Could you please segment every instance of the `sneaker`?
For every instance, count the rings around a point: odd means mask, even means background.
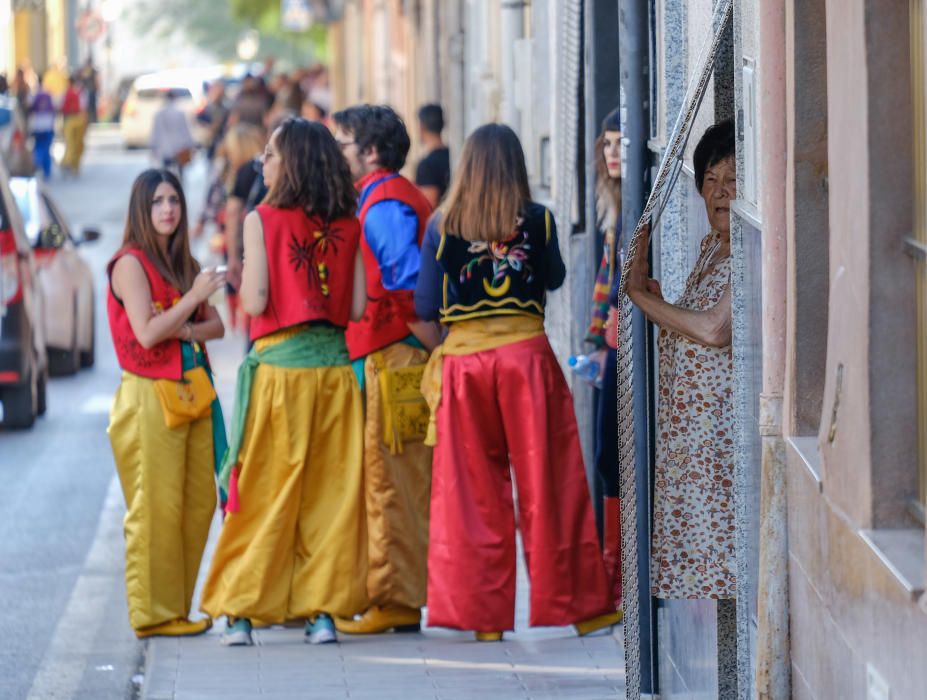
[[[239,618],[227,626],[225,633],[221,637],[221,644],[225,646],[249,646],[253,645],[252,633],[252,624],[250,620],[246,618]]]
[[[306,621],[305,632],[305,642],[312,644],[321,644],[337,642],[337,637],[333,620],[328,614],[321,613],[312,620]]]

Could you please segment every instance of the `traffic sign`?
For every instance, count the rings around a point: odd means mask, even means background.
[[[106,30],[106,24],[100,13],[94,10],[89,9],[82,12],[78,17],[76,21],[76,27],[79,37],[87,43],[94,43],[100,39],[104,34]]]

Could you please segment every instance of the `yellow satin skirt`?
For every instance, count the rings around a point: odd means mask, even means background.
[[[212,616],[227,615],[271,623],[311,617],[320,612],[346,617],[354,613],[366,602],[367,544],[363,495],[362,450],[363,417],[359,386],[350,366],[297,369],[260,365],[255,373],[240,454],[241,467],[238,482],[240,510],[226,515],[203,592],[201,608]]]
[[[125,573],[130,624],[136,630],[188,616],[201,561],[216,503],[211,417],[207,417],[173,429],[167,428],[153,381],[124,371],[111,412],[108,432],[127,508],[124,524],[126,547]]]
[[[383,440],[382,413],[377,364],[370,355],[365,362],[366,418],[364,433],[364,460],[368,537],[368,558],[367,591],[371,604],[420,608],[426,603],[429,513],[431,484],[432,448],[420,441],[403,442],[401,454],[393,454]],[[382,366],[390,369],[427,363],[428,353],[405,343],[396,343],[380,351]]]

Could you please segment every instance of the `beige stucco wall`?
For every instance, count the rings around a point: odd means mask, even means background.
[[[871,667],[887,682],[892,698],[923,698],[927,680],[927,613],[885,561],[906,567],[908,581],[923,582],[923,557],[880,549],[867,543],[869,529],[922,537],[922,527],[906,515],[905,501],[915,494],[916,460],[913,288],[912,264],[904,254],[903,238],[910,233],[912,211],[911,114],[906,4],[887,0],[826,0],[827,164],[829,286],[825,376],[817,451],[813,442],[804,444],[804,454],[821,479],[816,479],[797,449],[789,449],[788,486],[793,697],[867,699],[867,670]],[[802,132],[802,116],[814,114],[813,102],[793,103],[789,183],[814,185],[823,166]],[[819,351],[821,341],[793,333],[789,337],[791,395],[787,422],[794,430],[811,422],[798,405],[803,389],[796,386],[802,366],[802,353]],[[790,195],[792,246],[812,255],[815,247],[803,241],[802,221],[822,221],[813,196],[803,203],[802,191]],[[793,257],[790,311],[814,303],[802,294],[802,276],[815,273]],[[793,84],[803,56],[798,48],[790,57]],[[805,15],[795,10],[789,20],[798,24]],[[797,10],[814,0],[791,0]],[[814,327],[805,321],[803,332],[813,335]],[[793,25],[791,37],[806,30]],[[807,128],[821,129],[816,121]]]

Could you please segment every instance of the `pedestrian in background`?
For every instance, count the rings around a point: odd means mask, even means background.
[[[78,174],[84,149],[84,142],[87,125],[85,97],[81,91],[78,77],[76,74],[69,77],[68,86],[62,99],[61,112],[63,120],[62,128],[65,145],[65,153],[61,162],[62,169],[71,172],[74,176]]]
[[[349,171],[330,132],[323,125],[290,118],[274,132],[263,158],[264,179],[270,188],[266,201],[244,220],[245,263],[240,293],[242,306],[252,316],[251,337],[255,344],[239,370],[230,448],[222,470],[221,484],[229,484],[227,512],[203,592],[202,608],[212,616],[228,615],[230,624],[222,640],[225,645],[251,645],[252,622],[277,623],[306,618],[306,642],[317,644],[337,641],[331,615],[349,615],[365,603],[366,546],[363,483],[363,407],[344,338],[348,320],[361,317],[366,302],[363,265],[359,251],[360,228],[354,214],[356,198]]]
[[[153,120],[151,139],[151,146],[154,159],[161,167],[173,170],[182,180],[183,168],[191,161],[195,143],[185,116],[175,105],[176,95],[173,89],[168,89],[164,94],[164,104],[156,113]]]
[[[209,618],[191,621],[189,615],[200,562],[216,506],[215,468],[226,447],[224,423],[214,389],[204,342],[224,336],[224,326],[215,309],[208,304],[208,297],[225,283],[222,273],[200,269],[189,250],[186,201],[178,178],[167,170],[146,170],[133,184],[123,244],[107,267],[110,281],[107,302],[109,324],[122,376],[113,404],[108,432],[127,507],[124,525],[126,544],[125,572],[130,623],[139,638],[154,636],[183,636],[202,633],[212,625]]]
[[[240,123],[229,129],[216,153],[219,165],[207,190],[206,201],[194,231],[194,237],[201,235],[210,221],[216,228],[215,243],[210,242],[210,249],[224,257],[228,269],[226,291],[226,300],[229,312],[229,322],[233,329],[239,326],[245,327],[245,318],[240,318],[237,289],[240,282],[241,259],[239,239],[244,205],[229,207],[230,193],[237,198],[240,192],[236,187],[239,172],[243,167],[250,177],[255,177],[255,159],[259,157],[266,144],[266,137],[262,128],[246,123]],[[230,255],[228,215],[230,210],[232,215],[236,238],[235,253]],[[245,189],[249,194],[252,185],[248,184]],[[232,275],[233,259],[235,271]]]
[[[495,641],[514,626],[516,566],[515,522],[511,470],[515,475],[521,531],[531,587],[530,625],[552,626],[575,624],[580,635],[617,623],[600,550],[570,391],[544,331],[545,293],[560,287],[566,277],[553,219],[548,209],[531,201],[523,150],[515,133],[508,126],[491,124],[478,128],[465,143],[458,172],[443,207],[428,226],[416,296],[416,309],[421,319],[439,319],[449,327],[448,337],[432,356],[423,385],[433,409],[435,442],[428,565],[428,624],[475,631],[478,641]]]
[[[88,56],[79,73],[83,91],[87,98],[87,114],[89,123],[96,123],[98,119],[98,114],[97,107],[99,87],[99,73],[94,64],[92,56]]]
[[[51,178],[52,162],[51,148],[54,137],[56,112],[53,97],[43,88],[43,75],[38,75],[38,88],[31,99],[29,109],[29,124],[30,132],[33,138],[33,158],[35,166],[40,170],[45,179]]]
[[[431,448],[423,443],[428,411],[420,395],[422,420],[415,421],[416,413],[395,390],[405,384],[412,385],[414,395],[430,349],[439,342],[436,325],[422,322],[415,314],[413,295],[420,265],[420,244],[432,208],[416,186],[400,174],[411,143],[402,119],[389,107],[361,105],[334,114],[335,135],[356,181],[367,289],[367,308],[362,318],[349,326],[347,336],[348,348],[365,395],[364,476],[369,537],[367,587],[370,603],[350,612],[359,618],[336,620],[339,630],[354,634],[418,630],[426,591],[426,570],[431,461]]]
[[[603,554],[617,610],[622,604],[621,540],[617,429],[617,347],[618,321],[617,308],[609,304],[610,293],[620,282],[621,254],[621,141],[620,112],[617,108],[605,117],[595,144],[596,196],[596,224],[604,234],[603,253],[593,291],[591,320],[585,340],[595,348],[592,354],[602,371],[602,387],[596,391],[594,456],[596,469],[603,492]]]
[[[436,104],[426,104],[419,109],[418,116],[420,140],[427,153],[419,162],[416,169],[415,183],[421,190],[433,208],[443,199],[450,182],[450,169],[449,150],[442,140],[442,133],[445,125],[442,106]]]

